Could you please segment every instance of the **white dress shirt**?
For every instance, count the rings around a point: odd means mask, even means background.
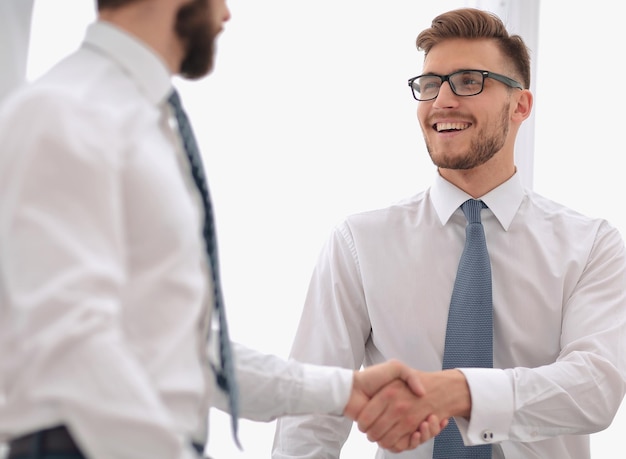
[[[589,434],[608,427],[624,396],[626,371],[626,254],[621,234],[604,220],[588,218],[523,188],[517,175],[481,198],[489,208],[481,211],[492,268],[494,320],[494,369],[464,369],[472,397],[471,421],[457,420],[466,445],[483,444],[483,433],[493,434],[494,457],[588,459],[590,455]],[[458,206],[471,197],[439,176],[431,188],[390,208],[352,215],[334,230],[315,268],[291,354],[295,360],[354,368],[396,358],[424,372],[441,370],[449,304],[460,256],[464,245],[466,220]],[[320,415],[278,420],[273,453],[275,459],[311,458],[322,459],[337,458],[351,427],[349,422]],[[378,449],[376,458],[432,458],[432,440],[413,451],[397,454]]]
[[[162,60],[142,43],[104,21],[90,25],[83,46],[38,81],[10,95],[0,115],[0,389],[7,397],[0,405],[0,435],[5,439],[65,423],[85,453],[92,459],[180,458],[197,456],[189,443],[204,440],[209,403],[217,392],[215,403],[222,407],[223,400],[208,367],[206,337],[212,300],[206,253],[201,233],[200,197],[190,176],[173,116],[165,100],[172,89],[170,73]],[[342,368],[320,368],[263,355],[237,346],[237,365],[242,393],[242,416],[267,421],[280,415],[319,412],[340,415],[349,397],[353,372]]]

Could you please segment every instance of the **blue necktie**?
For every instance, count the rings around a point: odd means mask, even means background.
[[[237,434],[238,414],[238,389],[235,375],[233,359],[219,276],[219,270],[216,235],[212,207],[207,183],[201,157],[197,143],[187,116],[182,106],[178,93],[175,89],[168,100],[174,111],[183,143],[190,165],[194,181],[201,194],[204,210],[204,216],[203,235],[211,270],[214,292],[214,312],[218,315],[219,327],[219,345],[220,367],[212,366],[219,387],[228,394],[233,434],[235,442],[241,449]]]
[[[460,260],[449,310],[443,364],[443,369],[468,367],[489,368],[493,367],[493,327],[491,269],[480,212],[486,206],[482,201],[471,199],[463,203],[461,207],[467,220],[465,246]],[[482,459],[491,459],[492,445],[464,446],[461,435],[452,417],[448,426],[435,438],[433,459],[459,459],[463,458]]]

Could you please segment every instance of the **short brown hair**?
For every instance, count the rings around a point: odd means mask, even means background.
[[[520,35],[510,35],[500,18],[493,13],[473,8],[461,8],[441,14],[434,18],[430,27],[422,31],[416,39],[417,48],[424,51],[426,55],[437,44],[448,39],[458,38],[473,39],[491,39],[495,40],[503,54],[511,61],[522,80],[522,84],[527,90],[530,86],[530,58],[529,51]]]
[[[97,6],[98,10],[109,9],[114,9],[137,1],[139,0],[97,0]]]

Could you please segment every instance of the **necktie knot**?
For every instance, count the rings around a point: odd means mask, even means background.
[[[462,203],[461,208],[469,224],[470,223],[481,223],[481,210],[487,207],[485,203],[482,201],[474,199],[470,199]]]

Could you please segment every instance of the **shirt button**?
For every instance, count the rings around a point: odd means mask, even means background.
[[[484,430],[481,434],[483,441],[488,443],[493,441],[493,439],[494,435],[492,431],[488,430]]]

